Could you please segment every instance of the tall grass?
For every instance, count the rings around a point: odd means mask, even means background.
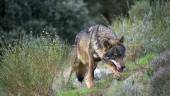
[[[58,38],[52,39],[48,37],[41,36],[40,38],[34,38],[31,36],[29,36],[29,39],[26,35],[17,45],[11,48],[11,50],[4,48],[5,52],[3,54],[3,58],[1,62],[0,63],[0,85],[7,94],[17,96],[46,96],[50,93],[52,84],[54,79],[57,75],[62,69],[64,64],[65,65],[66,64],[67,56],[69,50],[69,46],[66,44],[60,41]]]
[[[129,11],[130,18],[126,18],[122,17],[119,18],[114,21],[113,28],[119,35],[124,35],[125,37],[125,41],[128,51],[133,51],[139,48],[140,47],[142,47],[143,51],[143,53],[150,52],[161,52],[167,49],[169,49],[170,45],[170,40],[169,42],[170,36],[170,10],[170,1],[160,3],[157,1],[156,0],[154,5],[151,5],[148,0],[142,0],[138,1],[133,5]]]

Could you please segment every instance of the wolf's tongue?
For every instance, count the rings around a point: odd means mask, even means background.
[[[118,70],[122,67],[114,60],[111,60],[111,62],[113,62],[116,66]]]

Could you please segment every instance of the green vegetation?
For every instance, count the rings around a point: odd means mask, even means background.
[[[113,27],[114,31],[119,33],[119,35],[124,35],[126,39],[126,43],[128,50],[132,51],[138,49],[142,49],[143,53],[148,52],[161,52],[167,49],[169,49],[170,44],[169,40],[170,34],[170,27],[169,23],[170,19],[170,11],[169,13],[170,7],[170,3],[169,1],[161,3],[158,2],[157,1],[155,5],[150,5],[148,0],[141,0],[137,2],[136,3],[136,4],[130,7],[132,8],[129,11],[130,18],[125,18],[123,17],[119,18],[114,22]],[[141,50],[136,50],[139,51]]]
[[[97,89],[93,89],[81,88],[82,89],[69,90],[65,92],[61,92],[59,96],[87,96],[89,93],[97,91],[95,90]]]
[[[0,37],[6,40],[6,43],[11,42],[14,40],[12,39],[16,40],[26,34],[32,33],[35,37],[39,36],[45,32],[49,33],[52,36],[56,35],[60,36],[60,38],[68,40],[69,42],[73,42],[73,39],[76,34],[85,23],[89,20],[88,11],[86,7],[86,4],[82,1],[84,0],[49,0],[51,1],[45,0],[38,0],[34,1],[30,0],[13,0],[12,2],[9,0],[1,0],[0,3],[4,6],[0,6],[0,33]]]
[[[66,40],[70,43],[73,43],[76,33],[79,32],[82,27],[90,22],[97,21],[102,22],[101,14],[106,17],[110,21],[111,21],[113,16],[112,14],[119,15],[123,13],[123,14],[127,15],[128,9],[126,2],[127,4],[127,2],[123,0],[119,0],[122,2],[117,2],[117,0],[109,0],[105,1],[101,0],[49,0],[34,0],[36,1],[28,0],[1,0],[0,3],[0,38],[6,39],[5,40],[5,42],[8,43],[13,41],[16,40],[21,37],[25,34],[33,33],[33,36],[37,37],[44,33],[43,31],[47,31],[51,36],[58,35],[62,40]],[[132,2],[134,0],[128,0]]]
[[[111,27],[119,36],[123,35],[125,38],[125,45],[127,49],[126,64],[127,69],[122,74],[122,78],[118,81],[111,76],[95,81],[96,85],[94,89],[88,89],[85,87],[75,87],[73,83],[74,79],[72,78],[69,84],[65,86],[63,76],[64,70],[67,70],[69,59],[69,54],[71,46],[64,41],[67,37],[67,41],[72,42],[75,35],[86,22],[91,21],[92,18],[99,19],[99,16],[94,16],[94,12],[101,10],[101,1],[96,3],[96,7],[99,3],[98,9],[94,10],[91,9],[93,4],[92,0],[78,0],[54,0],[50,1],[44,0],[37,0],[33,1],[27,0],[13,0],[13,3],[9,0],[1,0],[0,4],[6,4],[7,7],[1,8],[7,10],[3,15],[3,10],[0,9],[0,78],[0,95],[5,96],[102,96],[100,95],[109,96],[169,96],[168,90],[169,86],[169,59],[169,51],[162,52],[165,50],[169,50],[170,46],[170,1],[166,0],[159,0],[151,3],[147,0],[135,0],[134,5],[129,7],[129,17],[123,16],[116,17]],[[111,7],[107,7],[105,10],[109,13],[116,10],[107,10]],[[156,56],[160,53],[164,54],[157,57]],[[109,2],[105,2],[106,6]],[[121,11],[121,8],[116,9]]]
[[[21,43],[17,45],[10,50],[5,50],[2,61],[0,63],[0,86],[7,92],[16,96],[20,94],[20,95],[25,96],[33,96],[37,95],[46,96],[49,92],[51,90],[51,86],[53,82],[54,77],[58,75],[62,69],[62,65],[66,64],[67,62],[63,60],[66,59],[68,54],[69,48],[66,44],[61,44],[57,38],[52,40],[50,40],[50,38],[39,37],[41,38],[34,39],[36,38],[32,38],[28,40],[24,39]]]
[[[149,95],[156,96],[169,96],[170,93],[168,89],[169,89],[170,85],[170,80],[169,82],[170,76],[170,64],[169,66],[170,62],[170,51],[166,51],[162,53],[152,60],[151,65],[153,68],[153,73],[151,81],[151,94]]]

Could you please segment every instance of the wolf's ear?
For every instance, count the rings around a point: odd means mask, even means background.
[[[121,36],[119,40],[120,43],[123,43],[124,41],[124,36]]]

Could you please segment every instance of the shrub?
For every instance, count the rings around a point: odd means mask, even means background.
[[[50,93],[54,77],[56,77],[60,72],[62,68],[62,67],[67,61],[65,60],[68,53],[69,48],[66,44],[62,44],[57,38],[52,40],[50,39],[52,38],[46,38],[43,36],[39,38],[31,38],[26,36],[25,35],[24,40],[20,41],[20,43],[16,45],[11,50],[5,49],[6,50],[3,54],[3,58],[1,62],[0,63],[0,85],[9,95],[13,95],[18,96],[16,95],[27,96],[38,96],[36,95],[46,96]]]
[[[76,33],[78,33],[83,25],[88,22],[89,18],[88,13],[88,9],[87,11],[86,4],[82,1],[84,0],[57,0],[59,1],[55,3],[57,4],[53,7],[56,9],[52,11],[56,12],[54,13],[55,19],[54,17],[55,22],[53,22],[54,26],[57,28],[58,34],[62,39],[65,39],[69,41],[67,42],[73,42],[74,40],[74,36],[75,38]]]
[[[127,50],[130,50],[129,54],[130,53],[134,53],[131,51],[135,50],[141,46],[143,48],[142,53],[151,52],[162,52],[162,51],[167,49],[170,47],[170,43],[168,39],[169,39],[170,35],[170,22],[169,24],[170,18],[170,12],[169,14],[170,6],[170,2],[168,1],[165,3],[161,4],[157,3],[156,5],[151,6],[148,1],[144,0],[140,1],[139,1],[133,6],[132,6],[129,12],[130,18],[121,18],[121,17],[114,22],[113,29],[120,35],[124,35],[125,37],[125,43],[127,47]],[[143,15],[139,15],[139,13],[141,14]]]
[[[119,81],[114,81],[112,85],[110,86],[105,94],[107,95],[105,96],[149,96],[148,91],[149,91],[149,87],[148,80],[149,82],[148,76],[147,76],[145,71],[140,71],[136,72],[125,80],[123,82]]]
[[[149,0],[148,1],[144,0],[142,0],[137,2],[136,1],[135,5],[133,5],[129,11],[130,18],[133,20],[138,19],[138,20],[142,20],[144,17],[145,15],[146,17],[147,13],[148,15],[151,9],[151,7],[149,3]]]
[[[46,30],[47,28],[45,27],[49,27],[56,30],[54,31],[50,31],[53,35],[54,33],[53,32],[57,33],[62,39],[67,40],[70,42],[72,41],[75,35],[85,23],[89,21],[88,11],[86,7],[86,5],[83,0],[49,0],[51,1],[45,0],[38,0],[34,1],[30,0],[13,0],[12,2],[9,0],[3,0],[2,3],[6,7],[1,6],[0,15],[0,25],[4,33],[0,32],[0,34],[4,34],[8,35],[13,39],[17,39],[10,36],[10,35],[12,35],[7,33],[9,33],[14,30],[15,30],[19,27],[23,29],[28,33],[33,32],[34,34],[32,35],[36,36],[41,34],[42,30]],[[19,33],[18,31],[14,31],[13,34],[17,34]],[[3,12],[3,16],[2,14],[1,12]]]
[[[166,51],[162,53],[154,59],[151,63],[152,66],[154,70],[152,71],[154,71],[153,74],[151,81],[151,91],[150,95],[155,96],[169,96],[170,94],[169,90],[170,84],[170,80],[169,82],[170,78],[170,51]]]

